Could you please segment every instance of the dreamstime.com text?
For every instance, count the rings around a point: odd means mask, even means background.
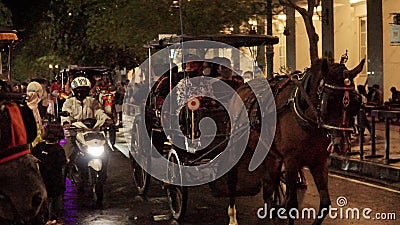
[[[375,212],[370,208],[361,208],[363,209],[349,207],[345,207],[347,204],[347,198],[340,196],[342,197],[338,197],[337,202],[338,208],[330,206],[322,209],[322,214],[327,213],[327,217],[334,219],[343,219],[358,220],[362,219],[369,220],[396,220],[398,215],[394,212]],[[312,208],[308,208],[298,209],[294,208],[287,210],[284,208],[268,208],[268,204],[264,204],[264,207],[258,209],[257,214],[258,218],[263,219],[267,218],[272,219],[275,217],[279,219],[314,219],[322,217],[318,214],[318,210]]]

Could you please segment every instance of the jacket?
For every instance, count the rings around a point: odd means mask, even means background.
[[[67,111],[70,115],[67,117],[61,117],[61,123],[63,124],[67,122],[70,123],[77,121],[78,121],[89,118],[94,118],[96,119],[98,124],[104,124],[105,121],[110,118],[101,108],[100,104],[97,100],[92,97],[88,96],[83,101],[83,105],[82,107],[82,102],[80,101],[75,97],[68,98],[64,103],[62,109],[62,111]]]

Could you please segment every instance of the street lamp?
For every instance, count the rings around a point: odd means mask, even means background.
[[[48,65],[49,71],[49,82],[50,82],[55,78],[57,73],[58,73],[59,66],[58,64],[52,65],[54,64],[50,64]]]
[[[49,81],[50,83],[52,79],[51,78],[53,68],[53,64],[49,64],[48,66],[49,70]]]
[[[54,67],[54,72],[53,70],[54,77],[55,79],[58,74],[59,70],[59,66],[57,63]]]

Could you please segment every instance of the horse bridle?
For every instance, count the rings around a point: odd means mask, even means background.
[[[346,120],[348,116],[347,113],[347,109],[350,103],[350,92],[353,92],[355,89],[355,87],[350,80],[348,76],[348,71],[344,69],[343,73],[344,81],[344,86],[340,86],[329,84],[322,78],[318,88],[318,92],[319,104],[318,106],[320,114],[326,114],[327,112],[327,102],[329,95],[329,93],[335,91],[339,91],[343,92],[343,96],[342,103],[343,106],[342,111],[343,113],[341,126],[332,125],[326,124],[322,121],[322,116],[320,115],[320,127],[331,130],[348,131],[353,131],[353,127],[346,127]],[[330,91],[323,91],[327,89]]]
[[[297,86],[295,93],[295,98],[298,97],[298,92],[302,93],[302,98],[306,101],[310,108],[313,113],[316,120],[309,118],[308,119],[300,115],[305,113],[300,113],[301,109],[298,108],[296,104],[294,104],[294,109],[296,113],[301,119],[306,121],[311,120],[316,123],[318,127],[330,130],[347,131],[353,131],[353,127],[346,127],[347,112],[347,108],[350,103],[350,93],[356,89],[348,77],[348,70],[343,71],[344,81],[344,86],[339,86],[328,83],[322,78],[318,87],[317,96],[318,94],[318,104],[316,108],[311,101],[309,96],[304,87],[301,81],[305,76],[300,77],[298,74],[292,76],[291,79]],[[343,107],[342,109],[343,113],[341,126],[326,124],[323,120],[323,115],[327,113],[327,102],[331,91],[340,91],[344,92],[342,101]]]

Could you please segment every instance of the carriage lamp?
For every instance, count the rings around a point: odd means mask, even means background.
[[[189,99],[187,103],[187,106],[189,110],[194,111],[198,110],[200,107],[200,102],[198,98],[194,97],[193,97]]]

